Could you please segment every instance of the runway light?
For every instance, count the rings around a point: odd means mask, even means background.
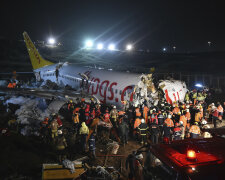
[[[101,43],[100,42],[97,46],[98,51],[99,50],[102,50],[103,48],[103,44]]]
[[[114,49],[115,51],[115,45],[113,44],[109,44],[108,49],[109,50],[113,51]]]
[[[133,49],[133,46],[130,44],[129,43],[126,47],[126,51],[127,50],[129,51]]]
[[[53,38],[49,38],[48,41],[48,43],[53,45],[54,43],[55,45],[55,39]]]
[[[88,39],[85,43],[85,47],[88,48],[94,47],[93,46],[93,41],[89,40]]]
[[[203,85],[198,83],[199,84],[194,85],[197,87],[203,87]]]

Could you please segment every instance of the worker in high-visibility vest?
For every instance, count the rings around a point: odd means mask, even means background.
[[[200,134],[200,129],[198,125],[198,122],[195,122],[195,124],[191,126],[190,130],[189,131],[191,139],[192,138],[198,138]]]

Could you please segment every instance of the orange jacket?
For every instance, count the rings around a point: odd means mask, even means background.
[[[183,122],[184,129],[186,129],[187,124],[187,120],[185,116],[183,115],[181,115],[180,118],[180,120],[178,120]]]
[[[192,125],[189,131],[191,133],[196,134],[200,134],[200,128],[196,125]]]
[[[8,88],[14,88],[14,87],[13,83],[9,83],[7,87]]]
[[[166,127],[174,127],[174,123],[173,123],[172,119],[168,118],[163,122],[168,126]]]
[[[136,118],[134,125],[134,130],[135,128],[136,130],[137,126],[138,128],[141,123],[141,119],[140,118]]]
[[[136,117],[141,117],[140,109],[138,108],[135,109],[136,115]]]
[[[149,108],[146,106],[144,106],[143,112],[143,116],[147,124],[148,118],[148,114]]]
[[[198,122],[200,121],[201,117],[201,116],[200,112],[196,113],[195,114],[195,121]]]
[[[175,114],[179,114],[177,113],[181,111],[180,110],[178,107],[175,107],[172,112]]]
[[[187,120],[190,120],[191,119],[191,115],[190,112],[186,112],[185,116]]]

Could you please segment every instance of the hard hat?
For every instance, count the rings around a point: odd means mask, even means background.
[[[193,123],[196,125],[198,125],[198,122]]]
[[[164,106],[164,104],[161,104],[161,106]]]
[[[169,118],[173,117],[169,114],[168,117]]]
[[[215,104],[213,103],[210,105],[215,106]]]
[[[80,100],[83,102],[86,100],[83,98]]]
[[[155,107],[154,109],[153,107],[153,111],[156,111]]]
[[[189,103],[189,101],[186,101],[186,103]]]
[[[186,109],[186,112],[189,112],[189,109]]]
[[[178,112],[178,115],[181,115],[181,112]]]
[[[71,103],[74,101],[70,100],[70,104]]]
[[[94,101],[94,98],[91,98],[91,101]]]
[[[178,122],[182,125],[183,125],[183,121]]]
[[[62,130],[58,130],[58,134],[62,134]]]
[[[202,124],[205,125],[207,124],[207,121],[206,120],[202,120]]]
[[[189,105],[185,106],[188,108],[191,106]]]
[[[137,155],[135,157],[140,160],[141,159],[143,159],[143,155],[141,154]]]
[[[116,109],[116,106],[113,106],[114,109]]]
[[[141,123],[144,123],[146,121],[143,119],[141,119]]]

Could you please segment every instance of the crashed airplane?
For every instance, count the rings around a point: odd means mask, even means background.
[[[173,80],[162,80],[159,84],[157,89],[153,82],[152,74],[144,75],[124,72],[120,72],[95,69],[94,68],[78,67],[77,65],[65,62],[66,63],[53,63],[43,58],[35,47],[33,43],[25,31],[23,34],[33,68],[34,73],[38,81],[45,81],[49,80],[56,83],[60,86],[70,86],[78,91],[82,91],[97,97],[100,102],[117,105],[118,107],[122,107],[124,101],[131,103],[136,106],[145,102],[151,105],[157,105],[159,101],[159,94],[163,94],[164,99],[171,104],[175,101],[184,101],[184,98],[187,91],[186,85],[184,82]]]

